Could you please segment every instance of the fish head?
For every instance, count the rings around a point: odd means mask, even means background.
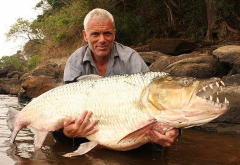
[[[221,91],[224,85],[220,78],[201,79],[197,79],[192,77],[173,77],[168,75],[157,79],[148,87],[147,103],[151,110],[153,115],[158,121],[167,123],[171,123],[171,127],[180,128],[184,128],[206,124],[221,115],[225,113],[229,108],[229,102],[226,98],[222,100],[218,98],[218,95]]]

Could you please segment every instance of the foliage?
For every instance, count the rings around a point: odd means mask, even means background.
[[[206,2],[214,3],[219,9],[215,19],[227,21],[231,27],[240,30],[240,3],[236,0],[227,1],[229,0],[177,0],[137,0],[133,1],[119,0],[121,1],[113,0],[41,0],[36,6],[36,8],[42,8],[43,14],[38,16],[38,18],[32,22],[19,18],[15,24],[11,28],[7,35],[8,39],[15,39],[20,37],[24,37],[32,42],[25,45],[25,50],[30,58],[28,65],[29,68],[34,68],[42,58],[48,58],[56,56],[68,56],[79,47],[85,44],[82,35],[84,17],[90,10],[97,7],[106,9],[112,13],[115,19],[117,32],[116,36],[116,40],[121,43],[129,46],[147,44],[155,38],[170,37],[193,38],[204,39],[207,32],[208,22],[206,12]],[[174,24],[170,24],[170,18],[174,19]],[[171,6],[171,18],[168,11]]]
[[[7,67],[14,66],[14,68],[18,71],[24,71],[25,67],[25,60],[22,59],[17,57],[18,56],[14,55],[12,56],[3,56],[0,60],[0,68],[5,68]]]
[[[36,67],[41,61],[41,57],[38,55],[34,55],[29,58],[27,66],[29,70],[31,70],[35,68],[36,68]]]
[[[33,24],[27,20],[21,19],[23,18],[18,18],[16,23],[12,25],[10,30],[9,31],[6,35],[8,40],[12,40],[10,39],[16,40],[18,38],[26,39],[30,40],[39,39],[43,38],[43,36],[41,32],[41,29],[37,28],[40,27],[35,25],[37,24]]]

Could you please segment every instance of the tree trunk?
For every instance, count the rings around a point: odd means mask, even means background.
[[[208,0],[205,0],[207,13],[208,27],[206,38],[206,39],[211,41],[216,40],[222,40],[227,37],[228,33],[228,31],[235,32],[233,33],[238,33],[238,31],[230,27],[224,19],[218,20],[216,20],[216,19],[218,12],[219,12],[216,4]]]
[[[164,2],[166,6],[168,18],[168,26],[174,29],[176,26],[176,21],[178,16],[182,15],[182,12],[180,6],[178,6],[176,2],[173,0],[164,0]]]

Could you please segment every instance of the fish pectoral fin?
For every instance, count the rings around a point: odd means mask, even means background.
[[[120,140],[117,144],[122,143],[124,143],[126,141],[135,141],[139,138],[140,138],[146,134],[146,132],[152,128],[153,128],[153,127],[157,122],[157,120],[155,119],[153,120],[148,124],[141,128],[127,135]]]
[[[77,150],[71,153],[64,154],[63,156],[66,157],[71,157],[75,156],[82,155],[88,152],[99,144],[99,142],[97,141],[91,141],[93,142],[88,142],[81,144]]]

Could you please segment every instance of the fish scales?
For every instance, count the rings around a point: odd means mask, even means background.
[[[218,79],[199,80],[191,78],[177,77],[172,77],[166,73],[162,72],[149,72],[142,73],[119,75],[99,79],[85,80],[57,87],[45,93],[34,99],[17,114],[14,121],[14,129],[10,138],[12,143],[21,127],[29,127],[35,134],[35,148],[40,148],[48,132],[57,130],[63,127],[63,122],[65,118],[71,116],[78,119],[83,111],[88,110],[93,112],[90,122],[98,118],[99,122],[96,126],[100,131],[86,137],[91,141],[86,149],[79,149],[82,151],[67,156],[71,156],[83,154],[87,152],[96,145],[99,144],[108,148],[118,150],[127,150],[135,148],[150,141],[146,135],[147,129],[156,129],[163,133],[172,128],[181,128],[204,124],[212,120],[225,112],[229,109],[229,103],[226,99],[225,103],[216,103],[211,100],[206,99],[222,88],[220,87],[223,83]],[[15,113],[10,111],[14,116]],[[214,87],[212,91],[210,87]]]
[[[99,80],[82,81],[75,83],[64,85],[45,93],[31,102],[22,110],[21,114],[26,120],[26,115],[30,121],[31,125],[39,130],[50,131],[54,131],[63,127],[63,119],[69,116],[79,117],[84,110],[89,110],[93,111],[93,115],[91,121],[98,119],[99,121],[98,125],[99,131],[93,135],[86,138],[93,140],[98,139],[102,145],[111,145],[110,142],[116,145],[118,141],[127,134],[139,128],[139,123],[144,120],[148,121],[150,117],[146,111],[142,111],[142,108],[139,99],[143,89],[155,78],[166,74],[158,73],[159,74],[149,72],[145,74],[141,73],[137,74],[104,78]]]

